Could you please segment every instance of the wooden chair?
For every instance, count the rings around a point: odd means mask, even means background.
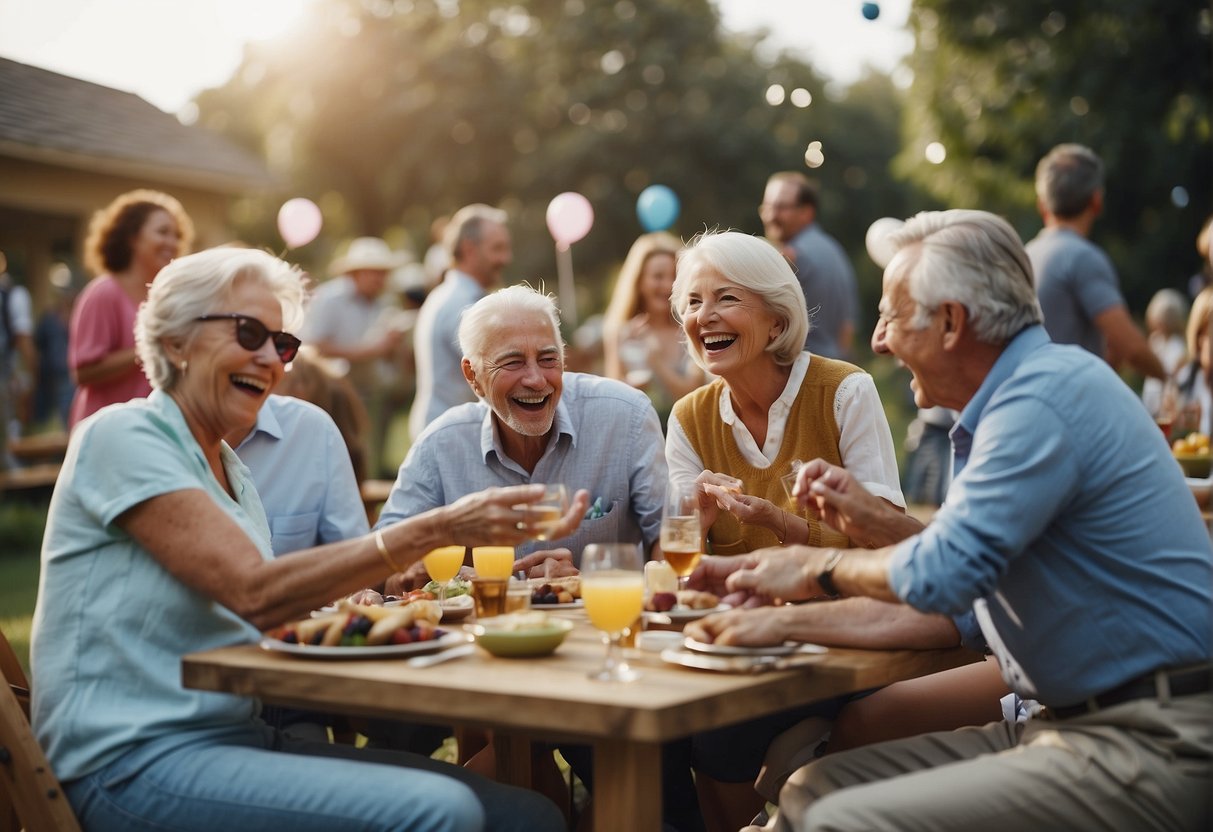
[[[80,827],[62,789],[32,731],[28,717],[29,683],[6,638],[0,632],[0,832],[24,829],[28,832],[79,832]]]

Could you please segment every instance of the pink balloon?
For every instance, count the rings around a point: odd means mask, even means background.
[[[566,247],[584,238],[593,225],[594,215],[593,209],[588,199],[577,192],[564,192],[552,199],[547,209],[546,220],[550,232],[559,246]]]
[[[277,220],[278,230],[288,247],[295,248],[305,245],[315,239],[322,227],[322,215],[317,205],[307,198],[293,198],[284,203],[279,210]]]

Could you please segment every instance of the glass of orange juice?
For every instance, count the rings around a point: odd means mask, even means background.
[[[581,590],[586,612],[592,625],[602,631],[607,650],[606,659],[602,668],[589,674],[590,679],[604,681],[629,682],[639,678],[639,674],[628,666],[622,655],[620,642],[623,632],[634,624],[642,612],[644,582],[640,549],[636,544],[611,543],[587,545],[583,552],[581,566]]]
[[[445,546],[430,551],[423,558],[423,563],[431,579],[439,583],[439,597],[440,603],[445,602],[450,583],[459,572],[464,560],[465,552],[465,546]]]
[[[513,567],[515,556],[513,547],[505,546],[480,546],[473,548],[472,553],[473,564],[478,577],[505,580],[510,578],[513,572]]]

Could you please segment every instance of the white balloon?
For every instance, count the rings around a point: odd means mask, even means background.
[[[890,217],[885,217],[877,220],[870,225],[865,237],[865,243],[867,251],[872,260],[882,269],[886,267],[895,253],[889,239],[892,234],[900,230],[905,224],[903,220]]]

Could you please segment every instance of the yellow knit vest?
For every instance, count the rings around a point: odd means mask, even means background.
[[[731,427],[721,420],[719,403],[724,381],[719,379],[689,394],[676,403],[673,412],[706,469],[742,479],[742,493],[767,499],[778,507],[806,519],[809,526],[809,545],[849,547],[849,539],[807,515],[805,510],[792,504],[779,478],[790,472],[793,459],[808,461],[819,457],[835,465],[842,465],[839,447],[840,434],[834,413],[835,394],[839,385],[846,376],[863,370],[851,364],[813,355],[800,390],[791,407],[783,441],[776,459],[766,469],[756,468],[747,462],[733,439]],[[780,544],[776,534],[764,527],[741,524],[732,513],[721,511],[708,533],[708,551],[718,555],[734,555]]]

